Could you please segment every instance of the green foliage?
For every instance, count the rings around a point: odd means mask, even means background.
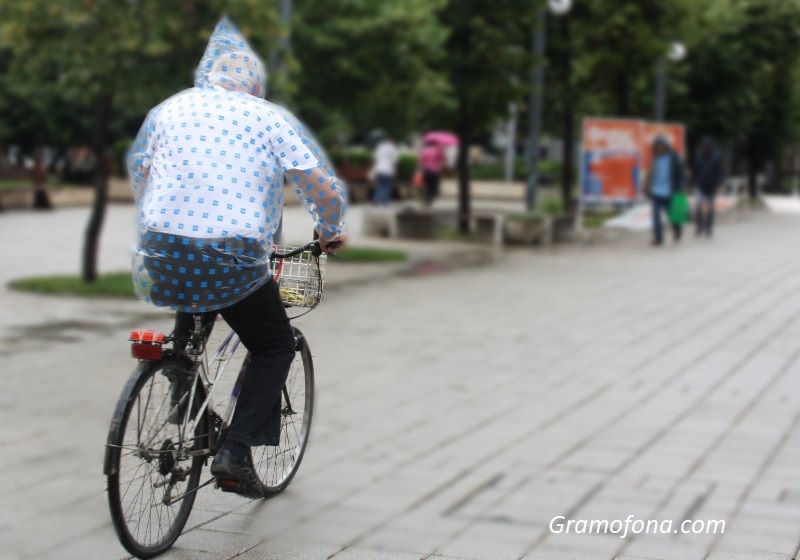
[[[399,181],[406,182],[410,182],[418,166],[418,160],[417,155],[406,153],[400,156],[397,167],[397,177]]]
[[[468,124],[468,140],[482,134],[495,124],[497,118],[507,116],[509,101],[520,100],[527,90],[524,79],[529,75],[532,61],[528,51],[531,27],[541,2],[526,0],[449,0],[445,8],[439,12],[440,24],[450,30],[445,47],[449,55],[440,66],[451,85],[456,102],[449,113],[436,115],[437,121],[431,121],[438,127],[442,127],[442,120],[451,128],[462,129]]]
[[[407,253],[398,250],[369,247],[349,247],[337,252],[332,259],[333,262],[352,263],[376,263],[403,262],[407,260]]]
[[[110,0],[25,0],[17,2],[5,2],[0,13],[0,53],[8,53],[0,91],[0,115],[8,114],[1,109],[12,105],[14,114],[29,121],[15,125],[17,130],[41,131],[38,141],[49,143],[87,143],[94,106],[101,97],[113,98],[116,124],[121,127],[128,121],[140,122],[147,110],[171,94],[192,85],[192,75],[217,20],[225,10],[256,47],[266,48],[277,31],[275,10],[259,0],[203,1],[164,2],[157,0],[129,2]]]
[[[694,139],[703,134],[710,134],[721,140],[738,142],[750,163],[757,167],[769,160],[778,161],[784,147],[800,140],[800,75],[797,70],[800,63],[800,3],[796,0],[729,0],[722,2],[705,0],[694,7],[686,26],[689,56],[674,77],[685,84],[686,94],[675,99],[675,114],[687,122]]]
[[[349,149],[341,149],[332,151],[330,154],[331,160],[337,165],[345,164],[356,167],[370,166],[373,159],[373,154],[371,150],[360,148],[351,148]]]
[[[470,171],[471,177],[475,179],[492,180],[505,180],[505,164],[502,160],[496,162],[484,162],[472,164]],[[540,177],[552,180],[556,175],[560,168],[560,162],[553,160],[540,160],[538,167]],[[512,176],[513,180],[518,181],[524,181],[527,179],[529,166],[526,158],[516,158],[513,165]]]
[[[564,206],[562,201],[559,197],[553,196],[543,197],[539,200],[538,205],[541,212],[548,215],[556,215],[564,213]]]
[[[341,148],[379,126],[399,141],[429,128],[458,129],[466,141],[477,142],[507,113],[509,101],[519,104],[521,121],[525,124],[531,67],[530,34],[536,15],[545,0],[382,0],[295,0],[291,35],[292,55],[284,58],[284,72],[272,72],[273,90],[329,145]],[[688,124],[690,140],[707,133],[731,145],[757,166],[779,158],[784,148],[800,140],[800,0],[579,0],[565,17],[548,16],[545,103],[545,130],[560,137],[565,111],[574,106],[576,127],[584,115],[652,117],[655,67],[674,39],[688,45],[686,60],[669,64],[668,117]],[[63,146],[90,144],[97,128],[95,109],[104,95],[113,101],[107,141],[118,163],[125,139],[135,133],[147,110],[168,96],[192,84],[192,74],[216,21],[226,12],[267,62],[275,51],[275,42],[289,32],[278,23],[278,0],[19,0],[0,3],[0,143],[20,144],[27,151],[40,144]],[[469,172],[478,178],[503,178],[502,165],[474,165]],[[417,162],[410,154],[399,161],[399,178],[410,181]],[[362,166],[372,155],[347,153],[347,161]],[[515,163],[515,178],[524,179],[527,173],[524,162]],[[559,173],[555,162],[539,169],[546,176]],[[571,52],[571,72],[563,63]]]
[[[119,272],[100,275],[96,281],[91,283],[84,282],[80,277],[68,275],[45,276],[25,278],[12,281],[9,285],[11,289],[50,295],[65,295],[91,297],[103,297],[130,298],[134,297],[133,286],[130,272]]]
[[[545,218],[544,214],[538,211],[532,212],[510,213],[505,215],[506,221],[516,221],[532,223],[539,223],[543,222]]]
[[[652,116],[652,95],[656,62],[667,52],[671,42],[680,38],[680,25],[686,16],[686,9],[681,2],[656,0],[583,0],[575,3],[569,15],[574,40],[572,49],[575,54],[572,79],[576,91],[580,92],[577,103],[581,109],[595,115],[640,116]]]
[[[585,212],[582,217],[582,223],[584,228],[594,229],[602,227],[606,221],[618,215],[618,211],[611,209],[605,210],[597,210]]]
[[[422,115],[446,103],[448,87],[442,75],[434,71],[434,64],[445,56],[442,47],[447,30],[439,25],[434,12],[443,5],[443,0],[328,0],[322,10],[319,3],[309,0],[297,0],[295,4],[296,15],[292,37],[293,48],[299,67],[292,77],[296,84],[292,105],[323,141],[341,143],[352,133],[363,133],[375,127],[381,127],[396,138],[401,138],[420,126]]]

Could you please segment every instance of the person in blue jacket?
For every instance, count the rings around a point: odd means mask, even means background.
[[[645,191],[652,200],[653,228],[653,234],[652,245],[659,246],[663,244],[663,217],[666,216],[669,222],[670,205],[673,196],[685,190],[685,177],[681,161],[664,136],[657,136],[652,145],[652,156],[651,166],[645,181]],[[673,239],[676,242],[680,241],[682,232],[682,225],[678,223],[672,223]]]

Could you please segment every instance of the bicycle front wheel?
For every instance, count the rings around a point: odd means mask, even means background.
[[[122,545],[132,554],[140,558],[151,558],[169,549],[181,533],[192,508],[204,458],[193,451],[203,449],[207,432],[205,421],[200,421],[193,434],[184,433],[183,419],[189,399],[188,361],[172,354],[157,361],[140,363],[129,379],[119,399],[109,432],[106,450],[105,472],[107,476],[109,505],[113,524]],[[192,416],[197,413],[202,398],[199,390],[192,403]]]
[[[251,448],[251,458],[262,487],[264,498],[272,497],[282,492],[291,482],[298,470],[309,441],[314,405],[314,375],[312,358],[307,341],[300,331],[295,328],[295,337],[297,341],[297,350],[281,395],[281,416],[280,439],[278,446],[260,446]]]

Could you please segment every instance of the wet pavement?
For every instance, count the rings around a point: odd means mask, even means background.
[[[298,477],[283,496],[257,503],[204,487],[184,533],[164,559],[521,559],[743,558],[785,560],[795,557],[800,541],[800,319],[800,250],[796,241],[800,225],[794,218],[754,213],[721,227],[716,240],[686,239],[682,246],[650,249],[642,237],[596,246],[472,255],[463,245],[407,244],[417,267],[342,269],[323,306],[299,321],[314,352],[319,397],[312,441]],[[72,299],[15,293],[0,287],[0,347],[3,390],[0,395],[0,546],[11,559],[124,559],[108,517],[101,466],[106,430],[116,398],[133,365],[128,353],[127,330],[141,325],[169,331],[170,314],[134,301]],[[45,214],[9,213],[0,216],[0,233],[6,241],[0,284],[18,276],[77,271],[84,210],[72,209]],[[625,520],[629,516],[662,521],[725,520],[725,534],[566,534],[553,531],[552,518]],[[133,230],[130,206],[112,206],[100,251],[103,270],[126,269]],[[446,256],[461,253],[456,262],[474,258],[474,266],[451,266]],[[300,223],[287,237],[302,237],[307,225]]]

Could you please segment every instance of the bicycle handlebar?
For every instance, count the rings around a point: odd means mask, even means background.
[[[292,257],[309,250],[313,256],[319,256],[323,253],[318,240],[314,240],[298,248],[282,253],[276,251],[271,254],[271,258],[276,259],[283,259]],[[335,241],[327,245],[330,249],[337,249],[341,244],[341,242]]]

